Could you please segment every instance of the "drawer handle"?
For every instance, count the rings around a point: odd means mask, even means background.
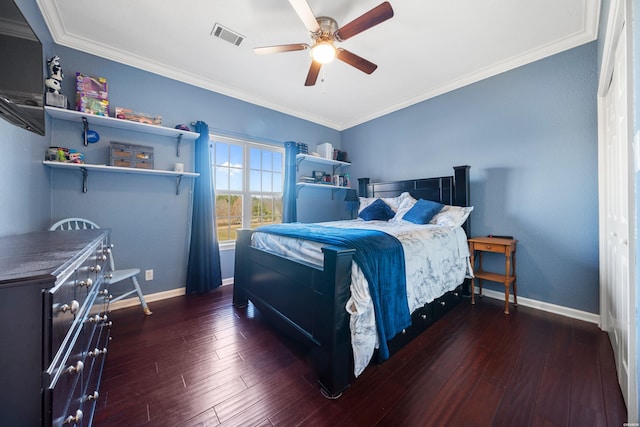
[[[422,314],[421,317],[423,320],[426,320],[427,318],[426,314]]]
[[[64,304],[59,310],[65,313],[69,311],[74,314],[78,312],[80,306],[78,301],[74,300],[72,300],[70,304]]]
[[[440,304],[441,306],[445,306],[446,304],[446,302],[445,301],[441,301]]]
[[[453,294],[456,298],[457,296],[458,298],[459,294],[458,292],[454,292]]]
[[[82,419],[83,417],[83,413],[81,410],[77,410],[75,414],[75,416],[70,415],[64,420],[64,424],[70,424],[75,423],[75,424],[79,423]]]
[[[86,280],[81,281],[76,285],[79,287],[86,287],[87,289],[91,287],[93,284],[93,282],[91,278],[87,278]]]
[[[99,394],[98,391],[94,391],[94,393],[87,395],[85,398],[86,401],[90,401],[94,400],[94,401],[98,399],[99,398]]]
[[[107,348],[102,348],[104,349],[100,350],[97,348],[92,351],[89,352],[88,355],[94,358],[107,353]]]
[[[83,371],[84,367],[84,365],[82,361],[78,361],[75,365],[70,366],[65,370],[69,373],[79,373]]]
[[[405,333],[406,335],[406,329],[403,329],[401,333],[404,335]]]

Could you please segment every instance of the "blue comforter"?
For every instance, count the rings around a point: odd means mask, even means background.
[[[303,239],[355,249],[354,260],[359,266],[368,282],[371,296],[373,302],[379,339],[379,356],[381,360],[385,360],[390,356],[386,342],[411,324],[410,312],[407,301],[404,252],[401,243],[397,238],[381,231],[349,228],[337,228],[312,224],[289,223],[275,225],[261,226],[256,231]]]

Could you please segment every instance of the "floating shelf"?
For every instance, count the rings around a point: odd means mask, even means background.
[[[177,143],[176,152],[178,157],[180,156],[179,152],[179,148],[181,140],[196,140],[200,135],[199,133],[172,128],[136,122],[120,119],[104,116],[98,116],[72,110],[46,106],[45,110],[50,117],[57,119],[75,122],[84,123],[84,120],[94,125],[145,133],[160,136],[164,136],[177,138]]]
[[[333,166],[333,175],[337,169],[341,167],[351,166],[351,163],[347,162],[339,161],[306,154],[297,154],[296,157],[296,169],[299,170],[299,166],[302,161],[307,161],[320,164],[325,164]]]
[[[297,196],[301,188],[308,187],[306,188],[332,189],[332,200],[336,190],[349,190],[351,187],[342,186],[338,186],[330,184],[322,184],[310,183],[300,182],[296,184],[296,196]]]
[[[103,172],[134,174],[154,175],[169,176],[176,177],[176,194],[179,195],[179,188],[182,177],[194,178],[199,176],[199,173],[180,172],[151,169],[145,169],[122,167],[103,165],[89,164],[67,163],[51,161],[43,161],[44,165],[51,168],[74,170],[80,170],[83,175],[83,192],[88,192],[87,179],[89,170]]]

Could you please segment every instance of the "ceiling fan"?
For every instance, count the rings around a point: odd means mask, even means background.
[[[393,17],[394,13],[389,2],[384,2],[340,28],[334,19],[329,17],[316,17],[306,0],[288,0],[309,31],[312,39],[312,45],[304,43],[261,47],[253,48],[256,54],[267,54],[311,49],[312,62],[304,86],[311,86],[315,84],[322,65],[330,62],[336,58],[368,74],[376,70],[377,65],[345,49],[335,47],[335,42],[342,42],[360,33]]]

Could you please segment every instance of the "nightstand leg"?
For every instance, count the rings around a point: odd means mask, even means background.
[[[474,247],[472,243],[470,243],[470,264],[472,271],[471,270],[472,275],[475,268],[475,267],[474,260],[475,262],[474,256],[475,252]],[[471,301],[472,305],[475,305],[475,277],[471,277]]]
[[[505,284],[505,308],[504,313],[508,315],[509,313],[509,286],[507,281]]]
[[[514,302],[514,306],[518,306],[517,299],[517,286],[516,284],[517,278],[514,278],[513,283],[513,288]],[[516,271],[516,254],[517,253],[513,252],[512,273],[515,277]]]
[[[511,259],[512,259],[510,254],[506,254],[505,277],[505,309],[504,313],[508,315],[509,313],[509,287],[510,283],[509,280],[511,272]]]
[[[471,301],[472,305],[475,305],[475,287],[474,283],[476,279],[474,278],[472,278],[471,281],[471,293],[472,297]]]

